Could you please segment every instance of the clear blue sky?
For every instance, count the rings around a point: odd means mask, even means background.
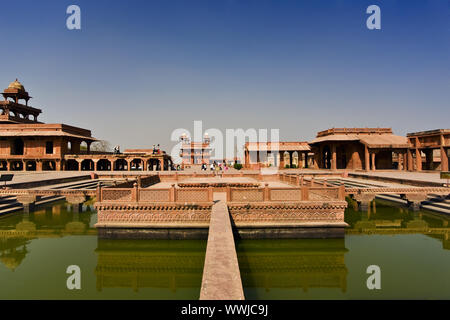
[[[317,131],[333,127],[392,127],[398,135],[413,131],[450,127],[450,1],[363,1],[212,0],[108,1],[42,1],[2,1],[0,24],[2,36],[0,90],[17,77],[33,97],[31,105],[44,109],[40,120],[47,122],[71,124],[90,129],[95,137],[126,147],[148,147],[159,142],[169,151],[171,130],[182,127],[192,130],[193,120],[203,120],[204,128],[279,128],[282,140],[311,140]],[[66,7],[71,4],[80,5],[82,13],[82,31],[66,30]],[[367,30],[365,9],[373,3],[381,7],[382,30]]]

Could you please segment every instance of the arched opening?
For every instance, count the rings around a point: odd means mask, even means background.
[[[12,148],[11,153],[11,155],[23,155],[24,153],[24,143],[22,139],[21,138],[17,138],[13,140]]]
[[[72,143],[73,142],[69,141],[67,143],[67,152],[70,153],[72,152]]]
[[[114,170],[117,171],[123,171],[128,170],[128,164],[126,160],[124,159],[117,159],[114,163]]]
[[[143,161],[140,159],[133,159],[130,164],[130,169],[133,170],[137,171],[139,170],[143,170]]]
[[[284,164],[285,169],[286,168],[290,168],[290,159],[289,152],[285,151],[284,151],[281,156],[283,160]]]
[[[10,170],[13,171],[22,171],[24,167],[23,166],[23,162],[19,160],[15,160],[17,161],[12,161],[10,166]]]
[[[90,159],[86,159],[81,162],[81,170],[84,171],[94,170],[94,164],[93,160]]]
[[[52,171],[56,170],[56,162],[52,160],[46,160],[48,161],[43,161],[42,165],[42,169],[46,171]]]
[[[331,167],[331,151],[329,146],[325,146],[323,149],[322,154],[322,158],[323,162],[322,165],[324,169],[330,169]]]
[[[36,171],[36,166],[37,168],[36,161],[27,161],[26,164],[26,171]]]
[[[0,160],[0,170],[2,171],[6,171],[8,169],[7,166],[7,161],[5,160]]]
[[[111,170],[111,162],[109,160],[105,159],[100,159],[97,163],[97,170],[100,171],[107,171]]]
[[[73,159],[69,159],[68,161],[67,159],[66,166],[66,170],[73,171],[77,171],[79,170],[79,166],[78,161],[77,161]]]

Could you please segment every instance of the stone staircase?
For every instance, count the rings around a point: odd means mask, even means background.
[[[95,189],[100,181],[103,186],[112,185],[112,181],[101,181],[98,179],[91,179],[93,180],[88,180],[71,182],[54,185],[47,186],[46,189]],[[0,197],[0,217],[13,212],[19,211],[23,209],[23,205],[18,202],[16,196],[11,195]],[[35,205],[37,206],[61,200],[65,200],[63,196],[42,196],[37,199]],[[45,189],[41,187],[42,188],[34,188],[37,189]]]
[[[450,194],[444,197],[440,195],[433,194],[429,194],[427,200],[421,203],[421,208],[436,212],[442,213],[450,215]],[[376,187],[381,186],[375,183],[357,182],[345,179],[327,180],[328,184],[337,186],[341,184],[341,181],[347,187],[360,187],[365,188]],[[397,203],[399,204],[406,205],[407,201],[401,198],[400,194],[377,194],[376,198]]]

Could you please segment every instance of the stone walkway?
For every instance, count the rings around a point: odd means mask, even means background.
[[[226,203],[226,193],[215,193],[214,198],[218,201],[213,206],[210,222],[209,231],[202,282],[200,296],[200,300],[244,300],[244,295],[236,251],[228,209]]]

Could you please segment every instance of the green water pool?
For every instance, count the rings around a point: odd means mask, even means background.
[[[344,239],[236,240],[236,245],[244,292],[247,299],[450,299],[450,261],[449,216],[423,211],[415,212],[377,200],[370,207],[368,212],[359,212],[351,201],[346,212],[346,220],[349,225]],[[205,240],[98,240],[95,229],[96,213],[91,206],[84,206],[82,212],[74,213],[64,201],[40,208],[33,213],[27,214],[20,212],[0,219],[0,299],[199,299],[206,244]],[[68,290],[66,283],[68,276],[66,270],[69,265],[78,265],[81,271],[81,290]],[[381,290],[368,290],[366,283],[369,275],[366,271],[369,265],[378,265],[381,272]]]

